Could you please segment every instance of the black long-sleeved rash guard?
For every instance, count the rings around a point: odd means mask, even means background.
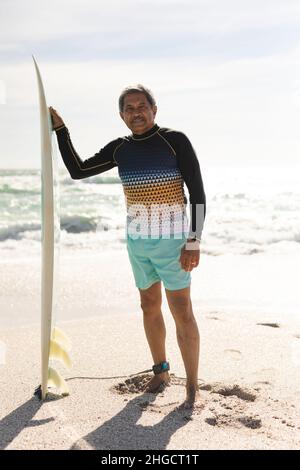
[[[158,206],[165,207],[161,212],[163,221],[167,219],[166,207],[172,207],[172,215],[175,221],[182,216],[182,210],[187,202],[184,192],[184,182],[188,188],[189,196],[191,220],[187,236],[200,239],[206,210],[206,200],[199,163],[194,150],[188,138],[183,133],[166,128],[162,128],[155,124],[150,130],[141,135],[132,135],[118,138],[110,142],[92,157],[83,161],[77,153],[71,141],[69,132],[66,126],[62,126],[56,129],[59,148],[64,162],[70,174],[73,179],[80,179],[96,175],[117,167],[124,191],[128,213],[133,206],[138,208],[140,204],[147,208]]]

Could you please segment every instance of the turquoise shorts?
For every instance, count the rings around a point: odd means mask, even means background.
[[[184,238],[177,239],[173,238],[168,239],[160,238],[156,239],[146,238],[141,238],[133,239],[127,236],[127,248],[135,280],[136,286],[140,289],[147,289],[153,284],[159,281],[163,282],[165,288],[169,290],[178,290],[190,286],[191,280],[191,273],[184,270],[181,266],[180,261],[181,250],[185,243],[186,239]]]

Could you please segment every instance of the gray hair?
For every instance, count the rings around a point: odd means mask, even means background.
[[[140,84],[136,84],[138,85],[130,86],[126,87],[122,92],[119,98],[119,112],[123,112],[125,96],[135,93],[143,93],[147,99],[150,105],[152,106],[156,105],[156,102],[153,94],[151,90]]]

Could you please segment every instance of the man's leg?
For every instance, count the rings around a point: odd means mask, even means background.
[[[147,289],[139,289],[143,314],[144,327],[147,339],[151,352],[154,364],[157,364],[166,360],[165,342],[166,336],[166,330],[161,310],[162,297],[161,292],[161,282],[157,282]],[[157,390],[163,382],[169,382],[169,373],[163,373],[153,377],[147,385],[146,391],[153,392]]]
[[[198,369],[199,361],[200,339],[199,333],[196,321],[193,313],[190,295],[190,287],[173,291],[165,289],[169,307],[174,318],[176,326],[177,338],[181,352],[186,372],[187,380],[186,386],[187,394],[185,405],[187,406],[193,406],[194,402],[199,398],[198,385]]]

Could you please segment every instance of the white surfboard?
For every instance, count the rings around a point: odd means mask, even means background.
[[[56,306],[56,292],[57,274],[60,224],[58,206],[59,201],[58,194],[58,178],[56,156],[54,150],[54,140],[50,115],[46,101],[42,79],[35,59],[33,56],[37,78],[39,95],[41,142],[41,193],[42,197],[41,206],[42,245],[41,294],[41,385],[36,391],[43,401],[48,393],[48,387],[55,387],[60,394],[67,395],[69,392],[67,384],[60,374],[49,364],[52,359],[60,360],[66,367],[71,368],[71,361],[68,352],[70,348],[70,342],[64,333],[54,325],[54,318]]]

